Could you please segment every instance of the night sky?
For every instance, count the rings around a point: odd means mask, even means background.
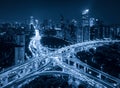
[[[33,16],[41,21],[47,18],[50,19],[52,19],[56,21],[60,19],[60,14],[62,14],[65,18],[70,20],[73,19],[73,18],[78,20],[79,21],[80,21],[81,15],[82,10],[89,8],[90,10],[90,16],[93,17],[98,18],[102,20],[107,24],[116,24],[114,23],[120,24],[120,0],[0,0],[0,22],[11,22],[13,21],[24,22],[27,18],[28,20],[31,15]]]

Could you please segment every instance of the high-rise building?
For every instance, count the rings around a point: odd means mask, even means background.
[[[94,23],[93,26],[90,26],[90,40],[94,40],[103,39],[103,38],[105,34],[105,26],[101,23],[103,22],[97,19],[93,20],[95,19],[92,19]]]
[[[88,26],[89,26],[89,9],[87,9],[83,11],[82,14],[82,25],[83,27]]]
[[[105,36],[106,36],[105,34],[107,33],[107,35],[108,36],[108,31],[104,25],[103,25],[102,21],[98,20],[99,19],[90,18],[90,22],[91,20],[90,25],[90,40],[94,40],[103,39],[104,37]],[[105,31],[106,29],[106,32]]]
[[[32,16],[30,16],[30,25],[34,25],[34,17]]]
[[[90,40],[96,40],[98,35],[98,27],[94,26],[93,26],[91,27],[90,28]]]
[[[34,24],[35,29],[39,30],[40,28],[39,22],[36,18],[35,20],[35,26]]]
[[[34,17],[32,15],[30,18],[29,28],[30,30],[34,30],[34,24],[35,26]]]
[[[110,37],[111,39],[115,39],[120,38],[120,29],[119,25],[110,25]]]
[[[17,46],[15,48],[15,65],[21,64],[24,63],[25,57],[24,58],[25,54],[25,34],[21,32],[22,33],[17,34],[16,38],[16,42]]]
[[[70,41],[70,42],[75,43],[77,42],[77,22],[74,18],[69,26],[70,35],[69,33],[70,37],[70,39],[69,37]]]
[[[87,9],[83,11],[82,14],[82,42],[87,41],[89,41],[90,37],[90,32],[88,31],[90,31],[89,18],[89,9]]]
[[[103,38],[110,38],[110,27],[108,26],[103,26]]]
[[[65,26],[65,21],[63,16],[61,14],[60,23],[62,33],[63,39],[66,40],[66,35],[67,37],[66,33],[66,29],[67,29]]]
[[[95,24],[95,18],[90,18],[89,24],[90,22],[90,27],[94,26]]]

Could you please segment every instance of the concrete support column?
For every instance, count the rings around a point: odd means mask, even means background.
[[[54,60],[52,63],[53,66],[56,66],[56,62]]]
[[[118,83],[116,88],[120,88],[120,83]]]
[[[74,65],[76,69],[77,67],[76,62],[74,62]]]
[[[101,73],[99,73],[98,78],[102,79],[101,78]]]
[[[18,72],[18,76],[21,78],[22,77],[26,74],[25,68],[23,69],[22,70]],[[21,73],[21,71],[22,71],[22,72]]]
[[[6,77],[2,79],[2,84],[4,85],[8,84],[8,77]]]
[[[65,72],[65,70],[66,69],[62,68],[62,72]]]
[[[62,72],[68,72],[68,70],[64,68],[62,68]]]
[[[60,61],[63,62],[63,58],[61,57],[60,56]]]
[[[84,67],[84,71],[85,73],[87,69],[85,65]]]
[[[25,73],[28,74],[28,72],[29,68],[25,67]]]
[[[20,72],[18,72],[17,78],[20,78],[21,76]]]
[[[70,65],[70,62],[68,58],[68,65]]]
[[[21,74],[26,75],[26,71],[24,67],[23,72],[23,73]]]
[[[25,68],[27,69],[27,73],[26,71],[27,75],[30,71],[30,68]]]
[[[39,62],[35,62],[35,66],[34,64],[35,68],[36,71],[38,68],[38,66]]]

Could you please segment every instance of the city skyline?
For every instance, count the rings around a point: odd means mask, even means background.
[[[119,0],[112,0],[108,1],[100,0],[99,1],[95,0],[69,0],[71,1],[65,0],[1,0],[0,3],[0,64],[0,88],[89,88],[120,88],[120,23],[120,15],[120,11]]]
[[[90,14],[89,12],[90,17],[94,17],[100,19],[107,24],[119,24],[120,22],[120,16],[119,18],[120,12],[120,7],[119,5],[120,1],[118,0],[114,0],[106,1],[102,0],[98,1],[94,0],[69,0],[71,1],[65,0],[17,0],[19,1],[13,0],[1,0],[0,7],[0,12],[3,14],[0,14],[0,22],[16,22],[14,21],[22,22],[26,21],[29,17],[30,16],[32,15],[38,19],[38,20],[43,21],[45,19],[51,19],[56,21],[59,20],[60,15],[62,14],[65,18],[70,20],[73,19],[78,19],[76,20],[80,22],[81,18],[81,14],[84,9],[90,9]]]

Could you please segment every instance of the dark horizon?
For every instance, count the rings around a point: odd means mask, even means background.
[[[67,19],[72,20],[70,19],[75,19],[79,22],[80,22],[81,16],[81,12],[85,9],[90,9],[90,17],[92,17],[97,18],[101,20],[106,24],[120,24],[120,4],[119,6],[120,2],[119,0],[102,0],[98,1],[94,0],[59,0],[1,0],[0,3],[0,22],[13,22],[17,21],[19,22],[23,22],[27,19],[28,21],[30,16],[34,16],[36,18],[40,21],[43,21],[45,19],[52,19],[56,21],[58,21],[61,19],[59,18],[61,14]]]

